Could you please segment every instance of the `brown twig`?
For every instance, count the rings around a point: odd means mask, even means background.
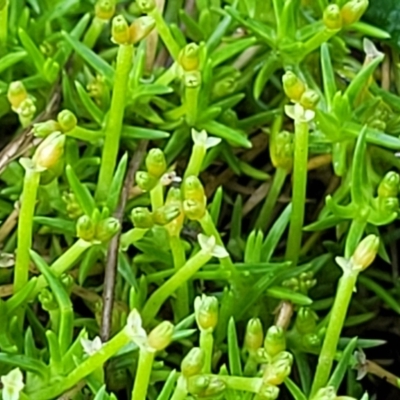
[[[117,233],[111,240],[108,248],[105,272],[103,296],[103,304],[101,330],[100,335],[103,342],[107,341],[110,337],[113,305],[114,303],[114,294],[119,247],[120,233]],[[124,210],[129,192],[134,183],[134,177],[143,159],[148,144],[148,140],[141,140],[134,154],[131,159],[120,198],[119,204],[114,214],[115,218],[122,222]]]
[[[376,363],[372,361],[368,360],[366,360],[365,366],[366,372],[374,375],[384,380],[399,389],[400,387],[400,378],[385,369]]]

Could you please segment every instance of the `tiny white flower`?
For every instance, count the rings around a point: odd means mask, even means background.
[[[285,111],[286,115],[290,117],[292,119],[299,122],[309,122],[313,120],[315,116],[315,112],[313,110],[303,109],[305,108],[298,103],[293,104],[295,105],[286,105],[285,107]]]
[[[90,356],[94,354],[100,350],[102,346],[102,342],[99,336],[97,336],[92,340],[90,340],[86,338],[80,338],[81,344],[85,353]]]
[[[160,182],[162,186],[168,186],[173,183],[180,183],[182,180],[182,178],[178,176],[177,175],[175,171],[171,171],[166,173],[161,177]]]
[[[132,341],[137,344],[141,348],[148,348],[147,341],[147,334],[142,325],[142,321],[141,317],[139,313],[136,309],[133,309],[129,315],[127,321],[127,328],[131,337]]]
[[[369,60],[372,60],[379,57],[383,55],[380,51],[379,52],[373,42],[366,38],[364,38],[363,43],[363,48],[366,55]]]
[[[11,370],[8,374],[1,377],[1,382],[3,386],[2,396],[3,400],[18,400],[20,397],[20,393],[24,387],[23,379],[23,375],[19,368],[14,368],[16,369]]]
[[[197,145],[203,146],[207,149],[208,149],[217,145],[221,142],[221,138],[211,137],[208,136],[206,131],[202,130],[199,132],[194,129],[192,129],[192,136],[193,142]]]
[[[198,236],[198,241],[203,252],[209,253],[213,256],[217,258],[221,258],[228,257],[229,255],[225,249],[225,248],[216,244],[216,240],[214,236],[207,237],[206,235],[200,234]]]

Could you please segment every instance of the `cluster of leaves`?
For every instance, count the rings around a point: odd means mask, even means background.
[[[69,398],[105,400],[119,398],[173,400],[192,398],[327,400],[369,398],[354,377],[354,367],[369,373],[361,349],[383,344],[380,340],[340,337],[344,326],[360,327],[375,318],[383,304],[399,313],[398,290],[385,290],[392,274],[369,267],[377,252],[383,262],[390,263],[389,246],[398,237],[394,225],[399,213],[399,162],[394,151],[400,151],[399,91],[396,58],[389,59],[372,43],[388,39],[390,34],[361,20],[369,1],[233,0],[161,1],[0,0],[0,115],[4,148],[0,154],[0,315],[0,361],[1,395],[4,400]],[[368,290],[364,297],[355,298],[346,320],[347,310],[357,282]],[[323,182],[325,193],[312,193],[317,180]],[[338,257],[343,274],[336,290]],[[320,205],[308,207],[307,194]],[[346,373],[351,384],[342,386]],[[343,389],[349,397],[337,395]]]

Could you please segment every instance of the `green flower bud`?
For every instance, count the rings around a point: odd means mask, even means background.
[[[278,385],[282,384],[286,377],[290,375],[291,369],[293,362],[293,357],[289,352],[283,351],[276,356],[270,364],[267,364],[265,371],[264,369],[263,382],[264,382],[270,385]]]
[[[154,29],[155,25],[155,21],[153,17],[147,16],[143,16],[138,18],[131,24],[129,28],[130,36],[131,43],[135,44],[142,40],[149,35],[150,32]]]
[[[368,0],[351,0],[344,5],[341,10],[341,14],[343,25],[350,25],[358,21],[367,9],[369,3]]]
[[[314,90],[308,89],[302,94],[300,101],[300,104],[306,109],[313,110],[315,109],[319,101],[319,96]]]
[[[199,71],[189,71],[184,73],[184,86],[187,88],[198,88],[201,84],[202,79]]]
[[[10,83],[7,94],[8,101],[9,101],[13,109],[14,110],[18,109],[21,103],[28,98],[28,94],[22,82],[20,81],[15,81]]]
[[[212,332],[215,328],[218,322],[218,301],[216,297],[203,295],[196,297],[194,304],[195,314],[197,324],[200,330],[208,331]]]
[[[337,30],[342,28],[342,18],[341,11],[338,5],[336,4],[329,4],[324,11],[323,16],[323,21],[327,29],[332,30]]]
[[[287,131],[283,131],[276,134],[272,134],[270,138],[270,154],[271,160],[275,168],[282,168],[288,171],[292,170],[293,162],[293,141],[294,135]]]
[[[45,138],[54,132],[62,130],[58,122],[54,120],[48,120],[48,121],[40,123],[34,124],[33,129],[34,136],[38,137]]]
[[[98,75],[87,85],[88,95],[94,100],[97,105],[102,108],[106,107],[109,103],[110,99],[110,91],[106,83],[104,76]]]
[[[62,199],[66,205],[66,209],[68,216],[72,219],[76,219],[83,215],[83,212],[80,206],[75,197],[74,193],[70,192],[70,193],[67,192],[63,194]]]
[[[45,185],[49,184],[51,182],[55,179],[61,176],[64,170],[65,163],[64,162],[64,157],[63,157],[58,160],[58,161],[54,166],[49,169],[47,169],[41,173],[40,178],[40,184]]]
[[[137,207],[131,210],[131,219],[133,223],[133,225],[137,228],[145,229],[149,229],[153,227],[154,223],[153,218],[151,213],[147,208],[143,207]]]
[[[16,400],[20,399],[20,393],[23,389],[25,385],[24,386],[23,379],[23,375],[19,368],[14,368],[16,369],[11,370],[8,374],[0,377],[0,379],[3,387],[2,392],[2,400]]]
[[[135,178],[138,186],[144,191],[149,191],[151,190],[157,185],[158,179],[152,175],[147,172],[143,171],[138,171],[136,174]]]
[[[148,13],[152,11],[156,8],[156,4],[155,0],[137,0],[136,2],[140,10],[144,13]]]
[[[181,191],[179,188],[171,187],[167,194],[166,201],[166,205],[175,207],[179,210],[179,214],[165,226],[171,236],[179,236],[181,230],[184,222],[185,215],[183,211],[183,205],[181,199]]]
[[[165,173],[167,169],[167,165],[163,151],[157,148],[155,148],[150,150],[146,158],[145,162],[148,173],[157,178],[159,178]]]
[[[261,322],[259,318],[254,318],[249,320],[246,329],[244,343],[244,347],[249,353],[253,353],[257,351],[262,346],[263,342],[263,328]]]
[[[304,348],[310,351],[319,349],[321,345],[321,338],[315,333],[311,333],[303,335],[302,340],[302,344]]]
[[[65,136],[60,132],[54,132],[43,140],[41,144],[38,146],[32,159],[32,160],[36,167],[42,170],[51,169],[56,166],[56,165],[62,157],[64,152]]]
[[[399,189],[400,177],[398,173],[391,171],[389,171],[382,180],[378,187],[378,196],[384,198],[391,197],[395,197],[398,195]]]
[[[264,383],[260,389],[257,395],[257,400],[274,400],[278,399],[279,394],[280,390],[277,386],[269,385],[271,384]]]
[[[189,200],[185,200],[183,203],[183,207],[184,213],[188,219],[193,220],[200,220],[205,215],[206,209],[206,201]]]
[[[95,15],[96,17],[105,21],[109,21],[114,15],[115,11],[115,1],[113,0],[98,0],[95,5]]]
[[[205,376],[197,375],[189,378],[187,384],[188,392],[192,395],[200,397],[213,397],[222,394],[226,388],[225,383],[221,379],[216,376]]]
[[[223,78],[216,81],[212,90],[212,95],[213,93],[214,98],[218,98],[226,96],[233,93],[236,89],[238,80],[237,77],[229,76]]]
[[[399,210],[399,200],[397,197],[381,198],[378,197],[379,204],[379,208],[382,212],[387,213],[391,213],[395,212]]]
[[[101,221],[97,224],[96,229],[95,238],[101,242],[106,242],[112,238],[119,230],[120,228],[120,224],[119,222],[116,218],[110,217]]]
[[[204,201],[205,194],[203,186],[200,181],[195,175],[185,178],[182,185],[183,196],[185,200],[196,200],[202,202]]]
[[[153,220],[155,224],[163,226],[169,223],[180,215],[181,211],[179,207],[172,205],[166,205],[164,206],[159,208],[154,211],[152,217],[153,215]]]
[[[314,279],[314,275],[313,272],[305,272],[299,275],[298,282],[299,286],[298,289],[301,293],[306,294],[308,293],[308,290],[315,286],[317,281]]]
[[[19,116],[22,125],[25,126],[29,125],[32,120],[34,117],[37,110],[35,104],[34,100],[29,97],[27,98],[21,102],[17,110],[16,110]]]
[[[51,58],[47,58],[44,64],[43,69],[43,74],[46,78],[48,82],[54,82],[57,78],[59,73],[60,67],[58,63],[53,59]]]
[[[59,307],[57,302],[53,294],[49,289],[45,288],[43,289],[42,289],[38,296],[38,298],[40,302],[43,309],[48,312],[51,311],[57,310]]]
[[[289,71],[287,71],[283,76],[282,80],[285,93],[292,101],[300,101],[301,98],[303,94],[306,90],[306,86],[304,82],[296,76],[293,72]]]
[[[379,238],[374,235],[369,235],[360,242],[351,258],[351,261],[353,265],[353,268],[364,270],[373,262],[377,254],[379,247]]]
[[[77,124],[77,119],[75,115],[69,110],[63,110],[58,114],[57,119],[62,131],[64,132],[68,132],[75,128]]]
[[[157,351],[163,350],[171,343],[174,329],[174,325],[167,321],[164,321],[161,323],[149,333],[148,338],[148,345],[153,349]]]
[[[205,355],[203,350],[197,347],[190,350],[183,360],[181,364],[181,371],[183,375],[186,378],[200,374],[202,370],[204,363],[205,359]]]
[[[286,349],[286,339],[284,330],[280,327],[272,326],[268,329],[264,343],[264,347],[266,351],[271,358],[275,356]]]
[[[297,330],[300,334],[304,334],[313,333],[315,332],[317,327],[317,323],[316,322],[318,318],[317,315],[311,308],[307,307],[301,307],[298,312],[297,315],[295,326]]]
[[[87,215],[83,215],[78,219],[77,224],[77,235],[79,238],[84,240],[90,242],[93,240],[95,233],[95,227],[91,219]]]
[[[313,400],[336,400],[336,392],[334,388],[335,387],[326,387],[328,388],[323,388],[318,391],[316,395],[311,399]]]
[[[125,45],[130,43],[130,31],[127,23],[125,19],[122,15],[121,15],[114,17],[112,23],[112,40],[117,44],[121,45]]]
[[[187,45],[180,51],[178,61],[181,67],[186,71],[191,71],[198,70],[200,64],[200,60],[199,53],[200,55],[199,46],[195,43],[191,43]]]

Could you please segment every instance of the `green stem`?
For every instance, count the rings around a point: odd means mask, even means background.
[[[119,148],[120,139],[124,115],[129,74],[132,66],[133,50],[133,45],[120,45],[118,51],[114,83],[110,109],[105,128],[105,139],[96,194],[96,200],[103,202],[107,199],[112,180]]]
[[[311,398],[316,394],[318,390],[326,386],[328,381],[337,349],[338,343],[349,305],[357,279],[358,271],[354,271],[350,269],[345,270],[343,275],[339,283],[334,303],[332,309],[323,345],[319,356],[317,368],[312,387],[311,394]]]
[[[355,219],[352,220],[345,244],[345,258],[350,258],[354,253],[358,244],[360,242],[364,232],[367,225],[367,221],[363,219]]]
[[[147,392],[155,354],[154,351],[149,351],[145,349],[140,349],[138,367],[137,367],[131,400],[145,400]]]
[[[78,139],[84,141],[92,143],[96,143],[103,139],[104,135],[102,131],[100,130],[96,130],[98,131],[91,130],[77,126],[76,127],[69,131],[65,133],[66,136]]]
[[[176,313],[176,321],[180,321],[189,314],[189,296],[188,287],[187,283],[183,283],[177,290],[177,296],[174,309]],[[186,259],[185,250],[181,240],[180,240],[179,236],[175,236],[169,235],[169,242],[173,258],[174,264],[174,269],[179,270],[185,265]]]
[[[293,266],[297,265],[301,244],[302,234],[302,230],[304,219],[306,194],[307,176],[308,148],[308,137],[309,131],[307,122],[295,122],[295,139],[294,144],[295,148],[294,153],[293,185],[292,204],[292,214],[290,223],[287,247],[285,256],[286,260],[291,261]]]
[[[3,6],[0,10],[0,54],[3,55],[7,53],[8,28],[8,0],[5,0]]]
[[[175,80],[177,76],[178,65],[175,61],[164,73],[157,78],[154,84],[157,85],[164,85],[168,86],[171,82]]]
[[[196,125],[198,110],[198,98],[200,90],[200,85],[196,87],[185,87],[185,101],[186,117],[186,121],[189,126],[192,127]]]
[[[101,34],[104,27],[107,22],[107,21],[100,19],[95,16],[92,20],[92,22],[90,26],[86,32],[83,39],[83,44],[85,44],[88,48],[92,49],[95,45],[98,39]]]
[[[205,357],[204,361],[204,365],[202,371],[202,373],[207,374],[211,373],[212,361],[213,348],[214,342],[213,334],[211,331],[207,330],[201,330],[200,335],[200,347],[204,352]]]
[[[155,21],[157,30],[160,36],[168,50],[175,61],[179,57],[180,48],[178,44],[173,37],[159,9],[157,7],[148,14],[153,17]]]
[[[181,375],[178,379],[177,384],[171,398],[171,400],[186,400],[187,397],[186,382],[185,378],[182,376]]]
[[[144,325],[148,325],[155,316],[167,298],[173,294],[181,285],[185,283],[203,266],[211,259],[211,255],[201,250],[191,258],[170,278],[153,293],[147,301],[142,311],[143,323]]]
[[[319,48],[322,44],[326,42],[332,37],[337,34],[340,30],[330,30],[324,29],[324,30],[316,34],[306,42],[304,44],[304,51],[303,56],[305,56],[310,53]]]
[[[152,210],[154,211],[159,208],[163,206],[164,202],[164,196],[163,187],[159,181],[156,186],[150,191],[150,195]]]
[[[187,167],[184,175],[184,179],[188,177],[193,175],[198,176],[201,170],[204,158],[206,154],[206,148],[204,145],[200,144],[194,144],[192,149],[192,153]]]
[[[14,272],[14,294],[24,287],[28,281],[29,274],[30,252],[32,242],[33,220],[37,194],[40,178],[40,172],[39,172],[33,168],[27,168],[24,179],[24,184],[21,199],[21,206],[18,223],[16,262]]]
[[[274,207],[280,194],[285,181],[287,175],[287,171],[285,169],[278,167],[275,174],[270,188],[267,196],[261,210],[259,215],[256,221],[255,228],[261,230],[265,233],[268,228],[271,218]]]

